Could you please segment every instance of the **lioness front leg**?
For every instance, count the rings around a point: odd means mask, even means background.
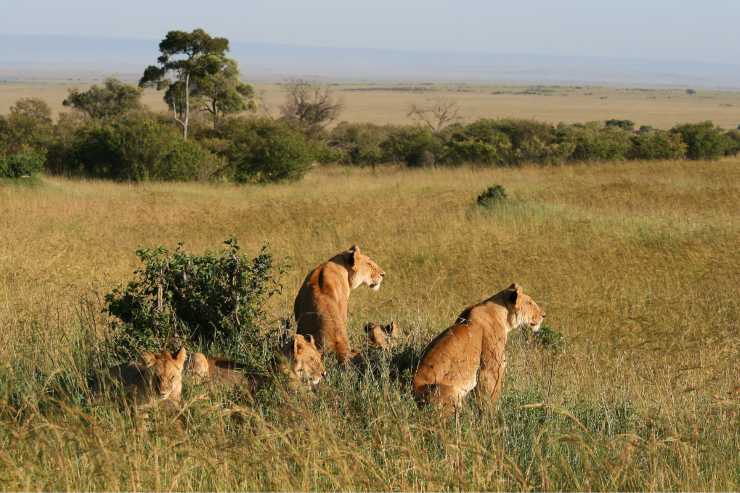
[[[503,386],[504,382],[504,376],[506,372],[506,357],[502,356],[500,360],[495,360],[481,366],[478,376],[478,394],[483,396],[491,402],[496,402]]]

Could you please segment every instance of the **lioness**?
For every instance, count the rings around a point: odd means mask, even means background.
[[[325,371],[320,354],[317,349],[312,336],[304,337],[298,333],[282,350],[275,363],[275,372],[286,376],[291,387],[305,386],[311,387],[317,385],[325,377]],[[250,374],[243,365],[223,359],[210,357],[198,352],[192,355],[187,366],[187,371],[194,377],[199,380],[213,383],[218,385],[242,387],[251,392],[264,383],[264,377],[260,375]]]
[[[413,380],[413,390],[418,401],[431,403],[449,409],[458,409],[467,394],[477,386],[484,395],[495,401],[499,395],[503,381],[506,364],[504,352],[508,333],[515,327],[529,325],[536,333],[546,315],[531,298],[523,292],[521,287],[515,283],[508,288],[477,304],[467,308],[458,318],[456,323],[437,336],[425,349]]]
[[[134,400],[138,404],[147,404],[158,401],[165,401],[176,404],[180,402],[182,387],[182,375],[187,353],[185,348],[181,348],[174,356],[169,351],[164,351],[157,355],[146,351],[141,353],[141,362],[134,362],[112,368],[110,373],[113,378],[121,382],[125,390]]]
[[[340,253],[317,267],[309,273],[299,291],[294,304],[294,315],[298,326],[297,333],[305,335],[311,335],[315,338],[317,348],[323,353],[335,352],[340,362],[345,363],[357,354],[350,350],[347,331],[348,303],[350,291],[364,284],[377,291],[385,275],[384,271],[372,260],[361,252],[359,247],[355,245],[346,251]]]
[[[372,347],[383,349],[388,349],[390,346],[390,340],[398,337],[399,329],[395,321],[393,321],[389,324],[385,325],[381,325],[371,322],[366,324],[364,328],[367,336],[368,345]]]

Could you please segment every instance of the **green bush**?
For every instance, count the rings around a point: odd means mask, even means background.
[[[493,126],[494,120],[480,120],[451,132],[445,144],[444,161],[450,164],[458,164],[467,162],[490,165],[497,164],[508,164],[510,160],[512,144],[508,136]]]
[[[630,132],[634,131],[635,124],[632,120],[624,119],[612,119],[605,121],[605,127],[611,127],[618,128]]]
[[[231,142],[225,153],[232,167],[234,178],[240,182],[256,182],[261,183],[301,179],[309,168],[314,158],[311,147],[302,133],[283,123],[267,119],[249,118],[232,118],[221,127],[222,136]]]
[[[42,171],[46,160],[46,156],[45,152],[28,148],[25,148],[16,153],[6,156],[0,156],[0,178],[18,178],[27,176],[31,176]]]
[[[10,109],[9,115],[0,119],[0,154],[15,154],[27,148],[42,150],[46,148],[52,140],[53,125],[50,108],[46,102],[37,98],[21,98]]]
[[[134,279],[124,288],[117,288],[106,296],[108,311],[113,318],[116,347],[121,357],[128,357],[144,349],[158,351],[164,348],[176,348],[182,345],[217,347],[223,352],[236,352],[247,358],[252,351],[250,345],[264,339],[258,332],[264,320],[263,306],[268,299],[280,290],[279,273],[275,268],[273,258],[265,247],[253,260],[242,254],[236,240],[230,239],[225,242],[227,248],[221,252],[206,252],[203,256],[187,253],[180,244],[173,253],[162,247],[138,250],[136,253],[143,265],[134,272]]]
[[[687,146],[682,140],[680,134],[659,130],[651,130],[649,131],[643,131],[632,137],[632,146],[628,154],[628,159],[640,159],[645,160],[662,159],[666,160],[673,159],[683,159],[686,155]]]
[[[376,125],[367,123],[353,123],[343,122],[331,131],[329,138],[330,145],[341,152],[342,161],[348,164],[364,166],[369,165],[375,165],[391,161],[392,157],[387,154],[383,144],[395,129],[393,127]]]
[[[572,146],[571,160],[580,161],[605,161],[624,160],[631,148],[631,132],[625,131],[618,127],[603,127],[597,123],[589,123],[584,125],[580,124],[569,125],[560,124],[557,129],[558,141],[562,144],[568,144]]]
[[[735,130],[730,130],[725,134],[727,145],[725,152],[726,156],[736,156],[740,151],[740,129]]]
[[[680,135],[682,140],[687,146],[687,158],[694,160],[699,160],[703,159],[710,160],[718,159],[724,155],[729,143],[721,128],[716,126],[711,121],[701,123],[677,125],[670,132]]]
[[[70,158],[69,169],[82,171],[86,176],[133,181],[160,180],[166,181],[177,180],[192,180],[208,177],[217,164],[216,157],[194,141],[183,141],[179,131],[173,126],[159,121],[155,116],[147,114],[132,114],[108,124],[88,126],[79,131]]]
[[[507,195],[504,187],[500,185],[493,185],[486,190],[477,197],[477,202],[478,206],[482,207],[489,208],[498,204],[507,199]]]
[[[382,144],[382,148],[385,155],[393,162],[402,162],[411,167],[416,167],[431,166],[437,163],[437,159],[443,154],[443,142],[429,130],[425,128],[417,127],[402,127],[394,130]]]

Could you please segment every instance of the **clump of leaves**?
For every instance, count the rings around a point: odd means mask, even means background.
[[[506,191],[504,187],[500,185],[493,185],[486,190],[477,197],[477,202],[478,206],[488,208],[496,205],[507,199]]]
[[[242,254],[236,239],[227,239],[223,252],[207,252],[202,255],[189,254],[180,243],[173,253],[161,246],[151,249],[140,249],[136,253],[143,265],[134,272],[134,279],[124,288],[116,288],[106,296],[108,313],[113,317],[115,350],[122,357],[132,357],[141,350],[160,351],[166,348],[174,349],[182,345],[212,349],[221,353],[240,354],[243,358],[266,353],[259,350],[265,341],[259,331],[265,320],[264,304],[272,296],[280,291],[279,270],[275,268],[273,257],[265,247],[252,259]]]
[[[563,334],[548,326],[544,325],[536,333],[527,328],[525,331],[525,337],[527,341],[535,344],[549,350],[558,351],[563,350],[566,344],[566,340]]]

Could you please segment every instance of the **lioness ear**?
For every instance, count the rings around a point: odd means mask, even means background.
[[[392,321],[388,326],[387,332],[388,332],[391,337],[395,337],[397,334],[398,330],[398,326],[396,322]]]
[[[507,289],[509,291],[508,295],[508,299],[510,303],[516,305],[519,296],[522,292],[521,286],[516,283],[512,283]]]
[[[179,369],[182,369],[186,360],[187,354],[185,347],[182,347],[175,355],[174,359]]]
[[[141,358],[144,363],[146,367],[153,367],[156,362],[156,356],[152,353],[147,351],[143,351],[141,354]]]
[[[350,266],[353,266],[359,262],[360,258],[360,247],[355,244],[350,247],[348,251],[349,255],[348,261]]]
[[[309,344],[315,348],[316,348],[315,340],[313,335],[310,334],[305,337]]]

